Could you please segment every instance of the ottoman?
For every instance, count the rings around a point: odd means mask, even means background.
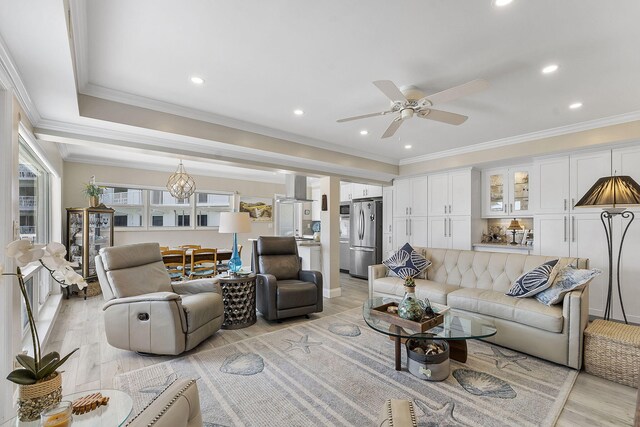
[[[589,324],[584,333],[584,364],[586,372],[615,382],[633,387],[638,387],[640,376],[640,327],[604,320],[598,319]]]

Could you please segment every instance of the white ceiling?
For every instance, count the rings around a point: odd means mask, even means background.
[[[177,1],[173,0],[72,1],[79,92],[133,104],[152,106],[282,138],[391,163],[453,149],[640,111],[640,56],[638,52],[640,4],[637,0],[619,0],[614,3],[597,0],[515,0],[508,7],[495,8],[490,0],[417,0],[349,2],[334,0],[311,2],[285,0],[229,2],[208,0]],[[80,117],[74,100],[73,69],[66,39],[62,1],[33,0],[0,5],[0,33],[13,58],[46,128],[49,121],[149,133],[123,126]],[[487,90],[437,107],[471,117],[460,127],[414,118],[404,124],[393,139],[379,139],[393,118],[386,116],[339,124],[338,118],[386,110],[389,101],[370,83],[375,80],[390,79],[399,86],[413,84],[430,94],[478,78],[486,79],[491,85]],[[541,67],[554,62],[561,67],[553,75],[541,75]],[[205,85],[195,86],[188,80],[193,74],[205,78]],[[578,100],[585,106],[573,111],[567,106]],[[291,114],[296,107],[306,111],[302,118]],[[366,137],[359,134],[361,128],[370,131]],[[411,143],[411,151],[401,148]]]

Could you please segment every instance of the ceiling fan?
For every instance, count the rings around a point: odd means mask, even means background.
[[[372,82],[380,91],[390,99],[391,103],[390,109],[385,111],[346,118],[337,120],[338,123],[394,113],[399,113],[394,119],[381,137],[386,138],[393,136],[405,120],[409,119],[415,115],[421,118],[433,120],[453,125],[459,125],[465,122],[469,117],[449,112],[433,109],[433,105],[445,103],[471,94],[486,89],[489,85],[487,81],[481,79],[477,79],[458,86],[453,87],[434,94],[427,96],[420,90],[414,86],[407,86],[400,89],[391,80],[381,80]]]

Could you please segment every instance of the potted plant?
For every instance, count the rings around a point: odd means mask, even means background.
[[[90,207],[97,207],[99,204],[99,196],[103,194],[104,190],[104,187],[101,187],[95,184],[95,176],[92,176],[89,182],[84,184],[84,189],[83,191],[86,197],[88,197],[90,201]]]
[[[64,245],[55,242],[43,247],[34,245],[28,240],[16,240],[7,246],[6,256],[14,258],[17,265],[15,273],[5,273],[0,264],[0,272],[3,276],[8,275],[16,277],[26,310],[33,348],[33,357],[26,354],[20,354],[15,357],[21,367],[9,373],[7,379],[19,385],[18,416],[21,421],[32,421],[37,419],[42,411],[60,402],[62,394],[62,386],[61,374],[57,370],[78,348],[62,358],[58,352],[53,352],[43,355],[41,353],[40,342],[21,268],[33,262],[39,262],[49,273],[54,280],[64,286],[75,284],[82,288],[87,285],[82,276],[75,272],[73,265],[64,258],[66,251]]]

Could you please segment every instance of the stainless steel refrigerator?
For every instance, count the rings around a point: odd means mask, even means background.
[[[350,214],[350,267],[349,272],[351,276],[368,279],[368,266],[381,263],[382,259],[382,200],[364,200],[352,202]]]

